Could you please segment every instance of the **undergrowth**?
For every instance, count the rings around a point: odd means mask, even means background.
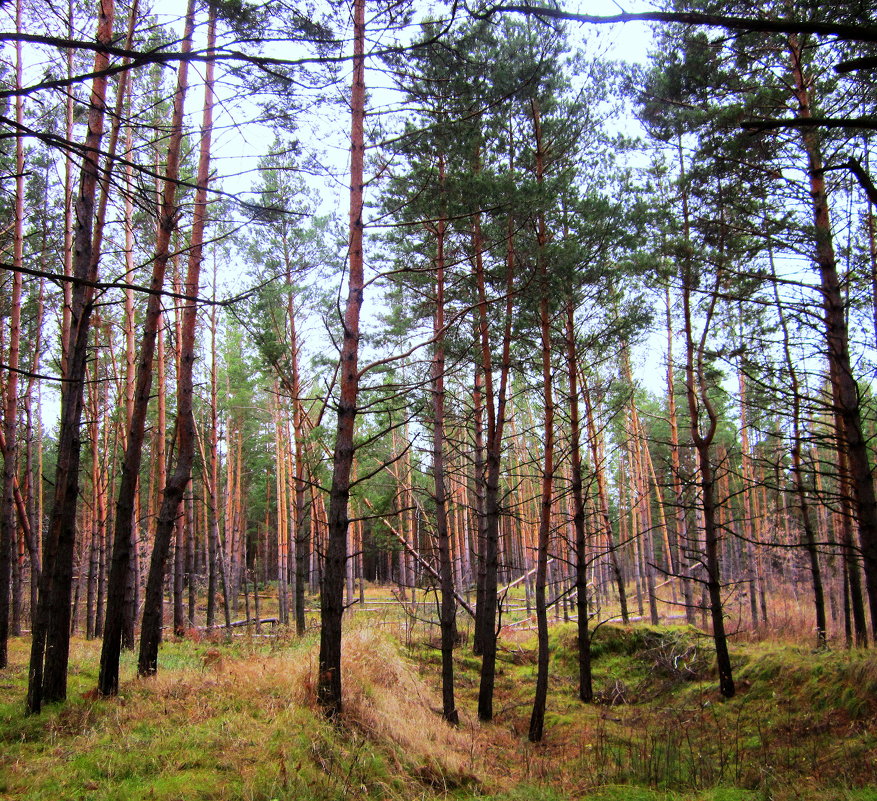
[[[12,666],[4,673],[0,709],[0,798],[45,800],[223,799],[241,801],[434,798],[453,788],[479,788],[478,766],[471,737],[434,719],[430,690],[404,662],[393,643],[372,633],[351,634],[344,644],[346,687],[344,719],[337,726],[324,721],[316,707],[312,683],[316,661],[315,638],[224,642],[169,642],[163,646],[158,677],[135,679],[131,655],[125,656],[120,697],[106,700],[95,697],[97,645],[74,640],[68,702],[46,708],[42,715],[27,717],[22,712],[26,675],[26,643],[12,640]]]
[[[172,640],[162,645],[159,676],[146,680],[136,679],[133,654],[123,655],[120,697],[106,700],[95,697],[99,644],[73,640],[68,699],[36,716],[23,715],[28,643],[14,638],[10,643],[11,665],[0,678],[0,798],[41,800],[218,799],[225,801],[335,801],[339,799],[491,799],[495,801],[733,801],[817,799],[821,801],[877,801],[877,657],[866,651],[813,651],[786,643],[747,643],[732,650],[738,695],[727,702],[718,695],[710,641],[694,628],[604,625],[596,632],[592,652],[597,703],[578,702],[575,626],[562,624],[551,628],[551,673],[545,741],[535,746],[526,740],[535,671],[535,642],[529,633],[504,636],[500,644],[493,723],[474,720],[480,663],[463,643],[456,653],[457,695],[462,725],[452,729],[440,719],[438,652],[434,641],[402,636],[407,648],[362,617],[348,628],[344,643],[345,713],[335,725],[323,720],[315,703],[316,636],[299,639],[279,631],[274,636]]]

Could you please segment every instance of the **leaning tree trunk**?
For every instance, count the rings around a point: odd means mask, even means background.
[[[210,175],[210,153],[212,130],[214,61],[208,58],[205,79],[205,96],[189,258],[184,293],[185,297],[182,315],[179,372],[177,379],[177,412],[176,439],[177,463],[165,487],[157,521],[155,537],[146,588],[138,665],[138,675],[145,676],[156,674],[158,650],[161,634],[165,564],[184,493],[191,477],[196,435],[193,411],[193,370],[197,314],[196,298],[199,288],[206,217],[207,192]],[[211,53],[215,46],[215,10],[210,6],[207,36],[207,53]]]
[[[89,329],[97,267],[92,238],[101,140],[103,135],[109,55],[99,50],[95,56],[94,71],[79,190],[75,203],[75,231],[73,241],[72,281],[69,330],[64,349],[65,358],[53,506],[45,543],[38,607],[34,617],[26,708],[29,713],[39,713],[43,702],[65,699],[70,629],[70,607],[77,504],[79,492],[80,428],[88,351]],[[97,42],[106,45],[111,44],[114,12],[113,0],[102,0],[98,4]]]
[[[834,395],[841,423],[837,436],[844,441],[849,468],[865,574],[872,629],[877,631],[877,504],[867,442],[861,418],[860,391],[853,374],[849,348],[849,334],[834,249],[822,158],[817,129],[810,127],[801,127],[802,146],[807,158],[815,237],[815,258],[819,270],[831,381],[836,388]],[[810,91],[802,67],[802,49],[797,35],[789,35],[789,45],[799,120],[809,120],[812,116]]]
[[[351,117],[350,212],[348,266],[348,295],[343,321],[343,334],[339,383],[340,387],[328,523],[328,540],[321,586],[321,632],[318,671],[317,693],[319,702],[328,718],[337,716],[342,710],[341,651],[344,580],[347,554],[348,507],[354,451],[354,431],[359,380],[358,356],[360,313],[363,301],[364,280],[363,257],[363,193],[365,90],[364,74],[365,14],[365,0],[354,0],[354,39]]]
[[[118,692],[119,663],[125,608],[125,590],[128,576],[137,482],[140,470],[147,412],[151,393],[153,366],[161,307],[161,297],[167,264],[170,257],[170,241],[177,224],[178,208],[176,199],[183,128],[184,101],[188,85],[188,61],[184,58],[179,64],[172,117],[165,178],[150,288],[151,293],[148,299],[136,381],[134,406],[130,421],[117,499],[112,558],[107,594],[107,607],[101,656],[98,689],[102,695],[112,695]],[[194,0],[189,0],[185,28],[181,49],[184,54],[190,52],[194,27]]]

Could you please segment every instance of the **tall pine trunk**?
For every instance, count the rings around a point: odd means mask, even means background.
[[[436,262],[436,305],[434,319],[434,352],[432,368],[433,422],[433,464],[436,536],[438,549],[441,597],[440,608],[442,675],[442,715],[452,725],[458,725],[459,717],[454,698],[454,680],[453,653],[456,630],[456,613],[447,508],[449,495],[446,489],[444,454],[444,414],[445,392],[444,382],[445,364],[444,336],[445,332],[444,303],[445,235],[446,221],[440,218],[436,228],[437,245]],[[439,178],[441,191],[444,183],[444,157],[439,155]]]
[[[579,699],[585,703],[593,702],[593,688],[591,654],[591,635],[589,627],[588,570],[588,561],[582,469],[581,446],[581,425],[578,398],[578,373],[573,300],[567,302],[566,317],[566,365],[568,374],[571,472],[570,490],[572,501],[575,559],[575,575],[579,689]]]
[[[2,497],[0,495],[0,669],[7,667],[8,657],[7,653],[10,622],[10,583],[12,563],[17,557],[15,486],[16,481],[18,417],[18,374],[20,346],[21,303],[24,230],[24,153],[22,136],[17,136],[15,151],[16,171],[14,216],[12,290],[10,300],[9,336],[4,406],[3,429],[5,444],[3,451]],[[22,62],[21,43],[16,43],[16,86],[20,89],[22,82]],[[19,95],[16,99],[16,122],[20,127],[23,123],[23,98]],[[21,0],[16,5],[16,30],[21,28]]]
[[[328,718],[338,715],[342,709],[341,650],[344,583],[347,553],[348,515],[350,480],[354,454],[354,431],[359,380],[359,327],[364,288],[363,243],[363,192],[365,96],[364,68],[365,64],[365,0],[354,0],[353,81],[351,99],[351,144],[348,273],[348,295],[343,320],[343,333],[339,373],[340,395],[338,403],[336,436],[328,518],[328,539],[321,585],[321,629],[317,689],[319,702]]]
[[[131,556],[132,534],[136,488],[142,457],[146,418],[151,394],[153,367],[161,308],[161,297],[170,250],[171,236],[176,229],[178,210],[176,197],[183,129],[184,102],[188,84],[188,61],[183,58],[178,68],[170,135],[150,289],[145,318],[136,381],[134,405],[127,436],[120,485],[117,497],[112,559],[107,594],[107,608],[101,656],[98,689],[103,696],[117,694],[125,605],[125,594]],[[189,1],[181,50],[190,53],[194,26],[194,0]]]
[[[494,380],[489,338],[488,305],[486,297],[485,279],[480,248],[476,252],[479,326],[486,419],[483,554],[478,556],[483,562],[484,576],[481,602],[484,609],[479,611],[482,655],[478,702],[478,718],[484,721],[492,720],[497,648],[497,593],[501,507],[499,499],[501,458],[510,362],[512,303],[515,256],[513,235],[514,224],[510,217],[508,225],[506,268],[507,280],[505,318],[498,390],[494,390]]]
[[[205,93],[193,221],[187,273],[184,289],[185,298],[182,316],[179,371],[177,379],[176,464],[165,487],[157,520],[155,537],[146,588],[138,665],[138,673],[142,676],[156,674],[162,622],[162,598],[166,560],[177,518],[181,511],[183,495],[191,477],[196,435],[193,411],[193,370],[197,314],[196,298],[198,294],[206,219],[207,191],[210,175],[210,153],[212,130],[214,61],[208,58],[205,79]],[[211,53],[215,46],[215,10],[210,6],[207,36],[207,53]],[[194,3],[189,9],[189,20],[194,17]]]
[[[545,250],[547,235],[544,214],[540,212],[537,221],[537,268],[541,285],[539,305],[543,409],[543,456],[538,537],[536,552],[537,565],[535,591],[538,648],[536,685],[528,735],[530,742],[542,741],[548,686],[549,650],[546,598],[546,576],[550,538],[554,471],[554,407],[551,364],[551,336],[549,310],[549,276]],[[531,102],[536,148],[536,179],[541,189],[543,185],[544,157],[541,122],[538,104],[535,100]]]
[[[31,713],[40,712],[43,701],[56,701],[65,699],[70,629],[70,608],[77,505],[79,492],[80,430],[91,315],[97,266],[92,239],[101,141],[103,137],[107,80],[108,54],[97,50],[94,62],[94,71],[79,189],[74,206],[75,214],[69,328],[63,349],[65,358],[56,464],[54,501],[44,548],[38,607],[34,620],[26,708]],[[100,0],[98,4],[97,42],[106,45],[111,44],[114,13],[113,0]]]
[[[867,444],[862,422],[859,388],[853,374],[849,348],[849,333],[834,249],[822,158],[817,129],[804,126],[801,130],[802,145],[808,161],[809,184],[815,234],[815,260],[819,269],[830,373],[839,420],[838,436],[845,444],[865,574],[872,629],[877,631],[877,502]],[[799,119],[808,120],[812,117],[810,92],[802,67],[803,52],[797,34],[788,37]]]

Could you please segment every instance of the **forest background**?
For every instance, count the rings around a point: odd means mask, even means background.
[[[589,697],[589,626],[610,618],[686,619],[713,634],[721,694],[735,695],[726,636],[802,608],[815,644],[866,645],[877,621],[877,510],[873,482],[873,356],[877,327],[877,268],[869,148],[873,127],[873,10],[865,3],[669,8],[644,65],[608,60],[596,32],[579,48],[581,14],[556,4],[510,7],[392,4],[191,3],[181,24],[166,24],[144,5],[6,3],[2,156],[4,161],[3,484],[0,536],[0,664],[5,664],[7,639],[31,628],[28,710],[65,697],[70,632],[103,639],[99,692],[118,691],[120,651],[140,638],[138,670],[155,674],[165,610],[176,635],[238,617],[240,604],[271,596],[280,623],[304,631],[318,606],[321,637],[317,695],[329,715],[341,712],[341,619],[368,582],[397,584],[400,603],[432,595],[442,636],[444,716],[454,720],[453,659],[459,613],[475,616],[474,647],[482,659],[477,713],[491,719],[497,633],[510,587],[521,586],[539,633],[539,674],[529,737],[541,739],[548,668],[547,615],[552,606],[577,619],[581,699]],[[267,142],[256,169],[239,176],[229,141]],[[645,342],[664,382],[642,386],[633,355]],[[349,220],[328,209],[326,182],[349,187]],[[43,398],[59,392],[58,427],[44,425]],[[619,133],[619,120],[636,116],[642,134]],[[333,139],[340,118],[349,122],[349,140]],[[350,144],[345,175],[331,167]]]

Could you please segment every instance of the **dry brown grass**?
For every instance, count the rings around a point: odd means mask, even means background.
[[[406,661],[389,639],[366,628],[345,636],[342,663],[344,679],[344,720],[374,742],[391,745],[397,761],[404,761],[420,780],[437,789],[450,790],[460,786],[483,785],[486,773],[484,763],[488,735],[465,713],[459,727],[450,726],[441,717],[441,701],[417,673],[416,667]]]
[[[816,638],[815,615],[812,602],[805,589],[801,593],[801,597],[796,598],[786,590],[768,594],[768,620],[753,627],[749,608],[748,599],[738,599],[733,608],[728,610],[731,619],[735,642],[774,642],[793,645],[815,645]],[[842,642],[842,632],[834,631],[829,620],[829,638],[838,643]]]

